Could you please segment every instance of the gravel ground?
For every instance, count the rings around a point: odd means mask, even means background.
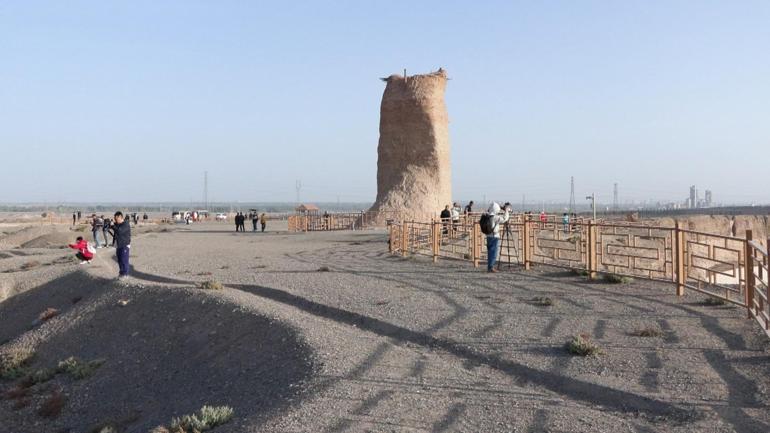
[[[70,395],[61,417],[44,425],[80,431],[95,422],[94,413],[124,420],[120,428],[128,432],[145,432],[147,426],[204,403],[229,404],[236,408],[234,421],[214,431],[231,432],[456,431],[481,432],[761,432],[770,430],[770,341],[738,307],[704,305],[702,296],[692,292],[678,299],[671,285],[640,281],[618,285],[591,282],[552,267],[488,275],[464,263],[388,256],[384,231],[294,234],[278,231],[263,234],[230,232],[230,225],[212,223],[138,235],[132,245],[133,276],[120,284],[110,280],[117,272],[112,250],[100,250],[96,262],[85,268],[65,263],[48,266],[61,273],[50,281],[0,304],[0,332],[6,349],[23,346],[38,347],[41,364],[71,353],[85,358],[104,357],[108,359],[95,375],[77,384],[53,382]],[[601,347],[603,354],[586,358],[569,356],[563,346],[575,334],[586,334]],[[14,415],[9,401],[0,401],[1,431],[26,432],[32,417]],[[67,309],[57,318],[29,329],[38,312],[52,303]],[[212,279],[224,283],[226,289],[214,292],[192,289],[197,283]],[[662,336],[647,338],[630,335],[645,326],[662,329]],[[66,308],[68,290],[86,290],[82,301]],[[260,388],[267,363],[281,379]],[[551,297],[554,306],[537,306],[534,297]],[[199,387],[200,377],[215,374],[215,380]],[[183,372],[173,381],[167,377],[173,366]],[[125,298],[131,301],[125,308],[116,307],[114,301]],[[248,390],[273,396],[267,400],[248,394]],[[186,363],[175,366],[175,349]],[[211,314],[224,321],[220,332]],[[176,346],[176,341],[194,341],[192,345]],[[215,330],[217,338],[202,338]]]

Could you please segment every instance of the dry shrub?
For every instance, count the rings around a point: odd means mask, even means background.
[[[727,305],[727,301],[721,298],[713,297],[707,297],[703,302],[703,304],[710,306],[722,306]]]
[[[16,379],[25,375],[28,370],[28,365],[34,354],[34,352],[28,349],[19,348],[21,349],[14,349],[6,353],[0,354],[0,379]]]
[[[174,418],[171,423],[171,430],[175,433],[179,431],[186,433],[195,431],[202,432],[209,430],[217,426],[228,422],[233,417],[233,408],[226,406],[203,406],[198,413],[184,416],[180,418]]]
[[[40,262],[36,260],[34,260],[23,263],[20,267],[21,270],[29,270],[41,266]]]
[[[576,275],[583,277],[588,277],[590,274],[587,270],[583,269],[572,269],[572,272]]]
[[[27,407],[30,403],[30,400],[26,399],[19,399],[12,405],[12,409],[17,411]]]
[[[633,282],[633,278],[614,274],[603,274],[603,280],[608,283],[613,284],[627,284]]]
[[[660,337],[663,335],[663,331],[656,327],[646,327],[633,331],[632,334],[633,336],[642,337]]]
[[[580,356],[587,356],[598,355],[602,353],[601,348],[597,344],[593,342],[587,334],[580,334],[575,336],[567,343],[566,348],[569,353]]]
[[[214,280],[203,281],[199,286],[199,288],[205,290],[223,290],[224,286],[219,282]]]
[[[554,302],[552,298],[548,297],[534,297],[532,301],[535,305],[540,306],[553,306]]]
[[[327,266],[322,266],[318,268],[318,272],[330,272],[330,268]]]
[[[66,402],[66,397],[58,390],[54,390],[48,398],[43,402],[38,410],[38,414],[43,417],[50,418],[54,418],[58,416],[61,412]]]
[[[42,323],[47,321],[56,316],[59,315],[59,310],[58,310],[54,308],[48,308],[39,314],[38,319],[38,321]]]
[[[49,368],[43,368],[35,371],[27,377],[27,381],[30,385],[30,386],[35,384],[48,382],[50,380],[57,374],[56,370]]]
[[[4,393],[4,397],[9,400],[16,400],[24,398],[28,396],[30,392],[29,387],[21,386],[22,385],[17,385]]]
[[[210,276],[213,274],[210,272],[201,272],[196,274],[198,276]]]
[[[57,372],[71,375],[75,379],[79,380],[91,376],[105,361],[100,359],[86,362],[74,357],[70,357],[58,363]]]

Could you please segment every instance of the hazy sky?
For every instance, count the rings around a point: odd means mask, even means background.
[[[770,2],[766,1],[563,1],[399,1],[269,2],[247,1],[0,1],[0,202],[57,201],[178,201],[201,200],[204,169],[208,171],[210,201],[294,201],[295,179],[301,179],[303,201],[372,201],[375,197],[379,106],[384,84],[378,79],[403,70],[419,74],[444,67],[450,75],[447,91],[453,170],[453,189],[457,199],[482,198],[569,200],[569,175],[575,175],[578,200],[595,190],[601,200],[611,201],[613,182],[619,182],[621,200],[685,199],[690,183],[713,190],[716,201],[770,203]]]

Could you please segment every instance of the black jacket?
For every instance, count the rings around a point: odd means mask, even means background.
[[[129,219],[125,219],[122,224],[113,224],[113,236],[117,244],[117,248],[125,247],[130,245],[131,241],[131,229]]]

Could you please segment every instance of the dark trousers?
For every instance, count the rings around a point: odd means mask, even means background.
[[[257,231],[257,226],[258,220],[254,219],[252,221],[253,227],[253,231]]]
[[[261,226],[261,231],[264,232],[266,227],[266,223],[262,223]]]
[[[126,246],[116,248],[116,253],[120,271],[119,272],[119,276],[127,276],[129,272],[129,256],[130,248]]]
[[[89,261],[93,259],[91,258],[87,258],[80,252],[79,251],[76,255],[76,257],[82,261]]]

